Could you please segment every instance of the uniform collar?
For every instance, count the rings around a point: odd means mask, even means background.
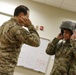
[[[71,39],[70,40],[64,43],[64,45],[71,46],[71,47],[75,45],[76,41]]]
[[[17,25],[22,26],[16,19],[17,18],[13,17],[10,19],[15,22]]]

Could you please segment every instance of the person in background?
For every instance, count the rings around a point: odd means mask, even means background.
[[[53,67],[51,72],[50,75],[76,75],[76,40],[72,40],[71,37],[73,33],[73,31],[75,28],[75,23],[70,21],[66,21],[62,22],[62,23],[60,27],[61,31],[58,35],[58,36],[53,39],[51,43],[50,41],[46,49],[46,53],[49,55],[55,55],[55,58]],[[59,41],[62,40],[61,42]]]
[[[30,12],[28,8],[29,7],[27,7],[23,5],[20,5],[16,7],[14,11],[14,17],[11,18],[11,19],[4,23],[3,24],[0,28],[0,75],[13,75],[15,67],[17,64],[19,54],[21,50],[22,45],[25,44],[32,46],[37,47],[40,45],[40,39],[39,35],[32,24],[29,18],[29,12]],[[23,29],[23,26],[27,28],[29,29],[27,31],[24,27]]]

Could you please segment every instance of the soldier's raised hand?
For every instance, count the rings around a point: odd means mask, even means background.
[[[32,24],[30,20],[30,19],[25,16],[23,16],[20,18],[23,23],[25,27],[27,27]]]
[[[63,40],[63,36],[62,33],[59,33],[57,37],[57,39],[61,40],[62,38]]]

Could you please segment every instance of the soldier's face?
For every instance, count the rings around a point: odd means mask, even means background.
[[[63,36],[64,40],[67,40],[65,41],[70,40],[71,36],[71,32],[68,30],[64,30]]]

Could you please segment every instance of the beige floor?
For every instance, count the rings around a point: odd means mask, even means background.
[[[20,67],[16,67],[15,70],[14,75],[44,75],[46,74],[42,73],[32,70],[26,68]]]

